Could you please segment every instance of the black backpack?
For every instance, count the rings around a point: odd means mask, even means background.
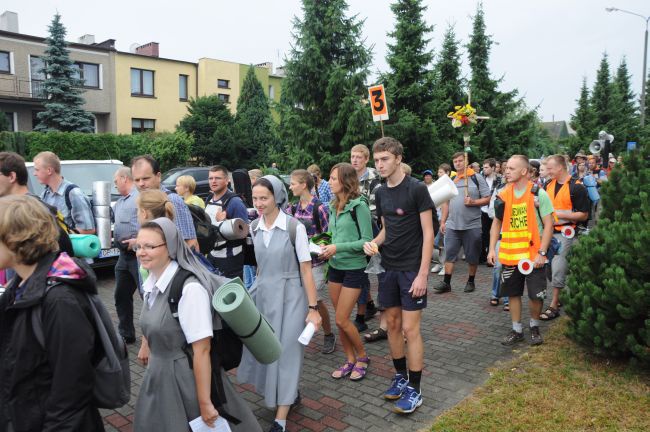
[[[98,340],[102,347],[103,352],[94,367],[95,375],[95,382],[93,390],[93,397],[95,404],[98,408],[115,409],[123,406],[130,401],[130,388],[131,384],[128,353],[124,339],[117,333],[107,310],[97,294],[84,293],[89,303],[92,314],[92,320]],[[34,307],[31,316],[32,329],[39,345],[45,349],[45,340],[42,319],[42,308],[40,304]],[[65,288],[65,284],[55,280],[49,280],[45,295],[54,287],[61,285]]]
[[[206,213],[204,209],[196,205],[190,204],[186,204],[191,215],[193,224],[196,232],[197,240],[201,254],[208,254],[213,249],[218,237],[218,228],[212,224],[210,216]]]
[[[210,350],[212,377],[211,382],[211,400],[221,416],[234,424],[239,424],[240,420],[227,413],[222,406],[228,402],[225,396],[220,369],[227,371],[238,367],[242,358],[243,346],[241,340],[227,325],[225,321],[221,319],[222,329],[214,330]],[[192,273],[180,267],[172,279],[168,299],[171,315],[178,321],[178,306],[185,283]],[[189,346],[186,342],[182,348],[186,355],[191,369],[193,369],[193,353]]]

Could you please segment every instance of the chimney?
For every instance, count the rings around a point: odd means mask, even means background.
[[[273,71],[273,63],[271,62],[265,62],[263,63],[257,64],[254,66],[258,67],[267,68],[272,75]]]
[[[95,42],[95,36],[91,34],[86,34],[78,38],[78,43],[83,44],[89,45],[93,45]]]
[[[140,46],[135,49],[135,53],[141,55],[143,55],[153,57],[159,57],[159,43],[157,42],[151,42]]]
[[[17,33],[19,33],[18,20],[18,14],[14,12],[8,11],[4,11],[0,17],[0,30]]]

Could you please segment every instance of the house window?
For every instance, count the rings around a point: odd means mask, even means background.
[[[183,74],[179,75],[179,100],[183,101],[187,101],[188,99],[188,76],[186,75],[181,75]]]
[[[155,119],[144,119],[132,118],[132,133],[152,132],[155,131]]]
[[[273,100],[275,96],[274,91],[274,87],[273,85],[269,85],[269,99]]]
[[[74,77],[82,81],[82,86],[86,88],[92,88],[99,89],[99,64],[86,63],[78,62],[79,63],[74,63],[72,67],[75,71]]]
[[[229,96],[230,95],[226,94],[219,93],[218,96],[219,99],[225,103],[228,103],[229,101]]]
[[[131,68],[131,96],[154,96],[154,71],[141,69]]]
[[[11,56],[9,52],[4,51],[0,51],[0,73],[11,73]]]
[[[217,86],[218,84],[218,88],[228,89],[230,88],[229,81],[229,80],[222,79],[218,79]]]
[[[44,99],[46,96],[46,94],[43,87],[43,83],[46,77],[44,69],[45,67],[45,63],[42,58],[35,56],[30,56],[30,69],[31,93],[33,98],[39,98]]]
[[[9,124],[8,131],[11,132],[15,132],[15,121],[14,123],[15,113],[13,112],[5,112],[4,115],[6,115],[8,126]]]

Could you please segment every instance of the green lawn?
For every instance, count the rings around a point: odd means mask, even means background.
[[[545,344],[529,350],[510,362],[499,365],[490,371],[490,379],[463,402],[438,417],[430,431],[650,431],[650,371],[631,368],[624,363],[592,356],[564,336],[565,319],[545,333]]]

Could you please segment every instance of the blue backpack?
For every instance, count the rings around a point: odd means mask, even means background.
[[[595,178],[592,174],[588,174],[583,177],[582,182],[586,188],[590,199],[594,203],[600,201],[600,196],[598,190],[598,186],[597,182]]]

